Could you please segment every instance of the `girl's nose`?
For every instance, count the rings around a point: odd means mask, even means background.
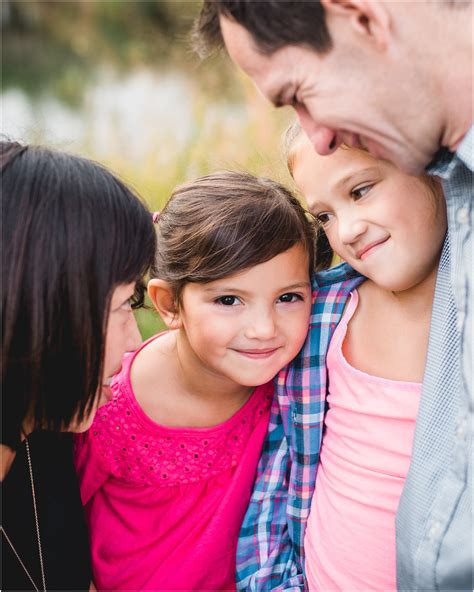
[[[273,316],[270,312],[255,311],[251,318],[248,321],[245,333],[247,338],[251,339],[268,340],[273,339],[276,335],[276,325]]]
[[[339,237],[340,241],[345,245],[349,245],[355,242],[366,232],[367,226],[366,222],[362,219],[346,212],[338,217],[338,222],[337,220]]]

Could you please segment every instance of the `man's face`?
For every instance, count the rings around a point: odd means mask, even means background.
[[[391,160],[407,172],[413,174],[420,172],[430,161],[438,148],[440,134],[433,124],[438,118],[436,106],[430,98],[429,92],[415,75],[417,66],[408,64],[395,52],[381,52],[367,45],[353,45],[359,42],[351,36],[349,30],[338,31],[338,38],[347,39],[341,43],[335,38],[333,47],[327,54],[319,54],[310,48],[288,45],[269,55],[260,54],[247,30],[231,20],[221,17],[221,28],[224,40],[231,59],[250,76],[263,94],[277,106],[290,105],[294,108],[304,129],[315,149],[321,155],[330,154],[343,142],[351,146],[364,145],[374,156]],[[412,89],[413,79],[417,79],[417,85]]]

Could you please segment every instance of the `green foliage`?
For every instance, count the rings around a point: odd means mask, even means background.
[[[285,182],[289,180],[280,152],[280,137],[291,117],[290,111],[273,111],[245,77],[239,74],[226,58],[218,56],[201,62],[191,51],[187,40],[192,21],[201,3],[177,0],[137,1],[90,1],[2,0],[3,91],[19,87],[34,101],[46,97],[53,97],[81,114],[81,124],[86,131],[80,146],[74,144],[74,150],[103,162],[135,188],[152,210],[161,210],[175,186],[214,170],[226,168],[246,170]],[[185,141],[178,141],[175,130],[146,125],[132,130],[133,137],[125,138],[110,124],[101,135],[101,148],[97,146],[96,122],[88,111],[87,91],[104,81],[104,72],[113,72],[113,80],[118,84],[133,72],[155,72],[159,85],[162,73],[175,73],[188,82],[185,98],[192,107],[192,117],[187,129]],[[150,310],[140,310],[136,315],[145,338],[165,328],[157,314]],[[35,124],[24,139],[35,142],[43,142],[49,123],[40,121],[35,112]],[[141,158],[131,158],[127,144],[139,139]],[[118,117],[111,105],[106,104],[104,114]],[[68,144],[56,147],[69,149]]]

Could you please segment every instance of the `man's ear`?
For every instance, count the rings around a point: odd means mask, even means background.
[[[343,16],[347,17],[355,33],[364,37],[370,42],[380,49],[385,49],[389,42],[391,22],[390,14],[385,3],[378,0],[320,0],[328,17],[332,15],[337,16]]]
[[[166,325],[170,329],[179,329],[182,325],[179,310],[176,304],[174,292],[167,281],[159,279],[151,279],[148,283],[147,288],[148,294],[155,308]]]

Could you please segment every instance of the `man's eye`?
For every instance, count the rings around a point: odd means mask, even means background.
[[[227,306],[234,306],[241,303],[237,296],[227,295],[226,296],[222,296],[216,299],[215,302],[222,305]]]
[[[285,303],[289,303],[303,300],[302,296],[300,294],[292,293],[285,293],[279,297],[279,301]]]
[[[353,189],[351,192],[351,196],[356,200],[361,198],[374,186],[370,184]]]

